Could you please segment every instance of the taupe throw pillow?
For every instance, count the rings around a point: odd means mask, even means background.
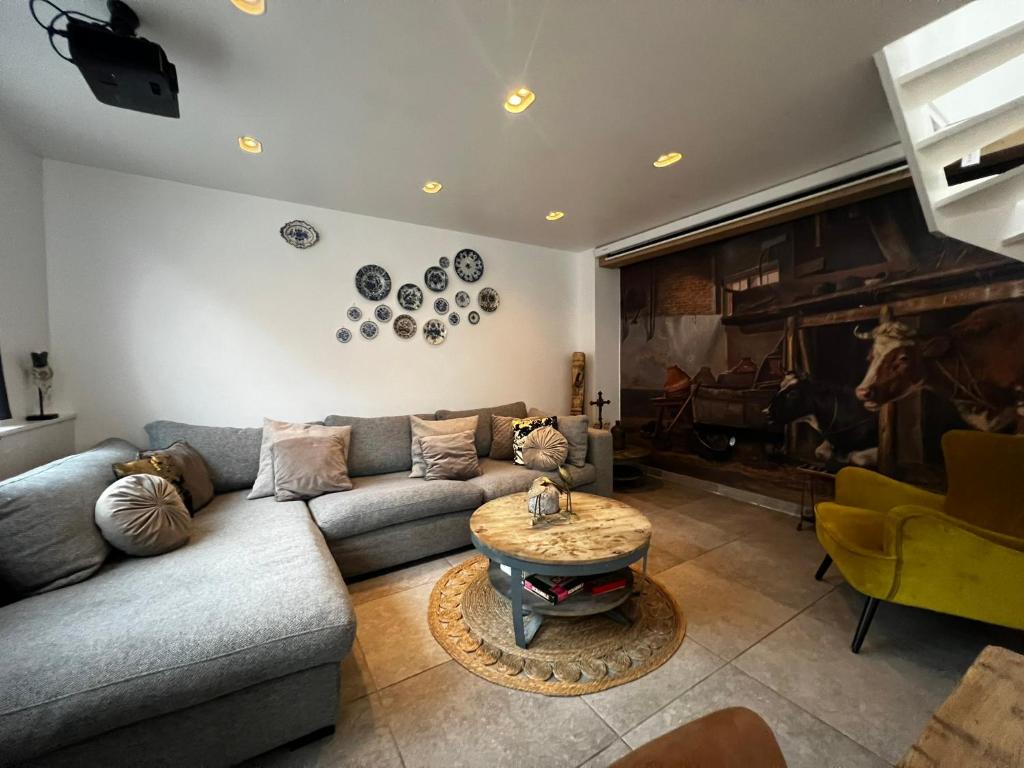
[[[167,479],[151,474],[133,474],[118,480],[107,488],[97,500],[94,511],[95,521],[105,540],[118,550],[134,556],[149,556],[162,554],[182,546],[189,540],[191,525],[191,517],[176,489]]]
[[[498,460],[511,460],[513,456],[513,422],[518,417],[497,415],[491,415],[492,439],[489,457]]]
[[[481,475],[475,443],[475,430],[458,433],[423,437],[419,439],[421,451],[425,466],[424,480],[448,479],[453,480],[464,480]]]
[[[567,440],[558,430],[550,426],[545,426],[532,431],[524,437],[522,445],[522,454],[523,462],[529,469],[548,471],[556,469],[564,463],[567,457],[569,448]]]
[[[420,445],[420,439],[424,437],[455,434],[460,432],[471,431],[475,434],[479,416],[474,416],[437,421],[429,421],[416,416],[409,416],[412,436],[411,447],[412,470],[409,476],[413,478],[424,477],[426,468]]]
[[[349,490],[353,487],[349,477],[347,465],[348,435],[303,434],[275,440],[271,445],[276,501],[289,501],[313,498],[322,494]],[[351,427],[341,427],[336,429],[351,432]]]
[[[585,465],[588,452],[589,424],[589,418],[585,415],[578,415],[574,416],[557,416],[557,430],[568,440],[569,449],[567,463],[581,468]],[[541,417],[549,415],[539,409],[531,408],[529,412],[529,417]]]
[[[259,468],[256,480],[247,498],[256,499],[275,495],[275,487],[271,446],[276,439],[293,436],[312,434],[326,435],[339,433],[330,430],[351,429],[347,427],[326,427],[318,423],[308,424],[279,421],[265,418],[260,451]]]
[[[214,489],[209,470],[201,454],[185,441],[176,441],[166,448],[157,450],[139,452],[140,458],[161,457],[168,457],[177,463],[182,473],[182,484],[191,498],[190,510],[193,514],[201,509],[213,499]]]

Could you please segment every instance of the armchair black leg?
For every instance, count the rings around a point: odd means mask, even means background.
[[[861,647],[878,606],[879,602],[878,598],[867,597],[861,615],[851,646],[852,653],[859,653]]]
[[[815,575],[815,579],[818,581],[822,581],[832,562],[832,559],[830,555],[826,554]]]

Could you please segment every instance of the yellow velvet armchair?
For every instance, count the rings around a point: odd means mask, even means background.
[[[858,653],[880,600],[905,604],[1024,630],[1024,437],[956,430],[945,433],[942,440],[948,483],[947,496],[938,495],[859,467],[847,467],[837,474],[835,500],[816,504],[816,533],[827,554],[815,577],[821,581],[833,561],[849,584],[867,597],[852,644],[853,653]]]

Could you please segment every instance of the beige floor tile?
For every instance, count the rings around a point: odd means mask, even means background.
[[[447,560],[452,566],[460,564],[479,555],[479,553],[474,547],[469,549],[454,553],[447,556]]]
[[[347,585],[354,604],[358,605],[427,583],[434,584],[452,565],[446,557],[436,559],[399,569]]]
[[[376,690],[376,686],[374,682],[360,645],[358,639],[354,644],[351,652],[343,661],[341,665],[341,682],[340,697],[342,702],[354,701]]]
[[[332,737],[319,740],[293,751],[284,748],[273,751],[255,759],[249,764],[250,768],[387,768],[402,768],[402,762],[395,742],[385,719],[378,694],[372,694],[359,700],[343,705],[335,733]]]
[[[619,759],[628,754],[632,750],[620,739],[616,739],[612,744],[605,748],[581,765],[580,768],[606,768]]]
[[[691,687],[727,663],[691,639],[684,639],[683,643],[672,658],[656,670],[635,681],[583,697],[588,703],[619,735],[624,734]]]
[[[834,589],[834,585],[826,581],[816,581],[813,576],[819,558],[803,559],[777,545],[740,539],[695,558],[692,563],[721,577],[740,584],[763,594],[784,605],[801,610]],[[800,535],[795,531],[791,531],[792,536]]]
[[[427,607],[433,582],[386,596],[357,606],[357,637],[374,681],[379,690],[406,678],[449,660],[449,656],[436,642],[430,632],[427,622]]]
[[[766,525],[791,520],[795,523],[795,519],[775,511],[738,501],[719,495],[713,495],[684,505],[676,510],[683,514],[732,534],[733,538],[747,536]]]
[[[684,561],[696,557],[705,552],[714,549],[738,538],[738,536],[715,526],[695,519],[679,512],[669,512],[661,510],[647,515],[652,525],[652,544],[669,551]]]
[[[510,767],[574,768],[617,740],[610,728],[579,697],[551,697],[512,690],[483,680],[452,661],[384,690],[381,694],[388,720],[407,768]]]
[[[735,661],[738,667],[829,724],[895,763],[918,736],[934,710],[941,704],[985,644],[993,643],[1024,651],[1024,637],[1020,633],[926,611],[890,604],[881,604],[859,655],[851,652],[849,647],[864,598],[843,585]]]
[[[696,565],[696,561],[690,561],[658,574],[657,579],[678,601],[686,617],[688,635],[718,656],[728,659],[735,657],[795,615],[796,610],[773,600],[759,592],[719,576]]]
[[[652,544],[648,552],[648,556],[647,571],[650,576],[659,573],[683,562],[685,558],[680,557],[673,551]],[[641,560],[633,564],[634,569],[642,572],[643,566],[643,561]]]
[[[681,696],[623,737],[626,743],[634,749],[681,725],[726,707],[743,706],[757,712],[772,728],[790,768],[825,768],[831,766],[846,768],[882,768],[888,764],[879,757],[729,664]]]

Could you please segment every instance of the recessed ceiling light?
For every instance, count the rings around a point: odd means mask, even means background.
[[[254,137],[250,136],[238,136],[238,142],[239,148],[246,153],[257,154],[262,153],[263,149],[261,141]]]
[[[523,112],[535,101],[535,94],[527,88],[521,87],[511,92],[507,97],[504,103],[505,110],[511,113],[516,114]]]
[[[663,168],[671,165],[682,159],[683,155],[678,152],[669,152],[658,157],[658,159],[653,162],[654,167],[659,168]]]
[[[423,186],[421,190],[428,194],[435,194],[439,192],[443,187],[442,183],[435,181],[427,181]]]
[[[550,211],[545,218],[549,221],[556,221],[564,217],[565,213],[562,211]]]
[[[231,3],[239,10],[250,15],[263,15],[266,10],[266,5],[265,0],[231,0]]]

